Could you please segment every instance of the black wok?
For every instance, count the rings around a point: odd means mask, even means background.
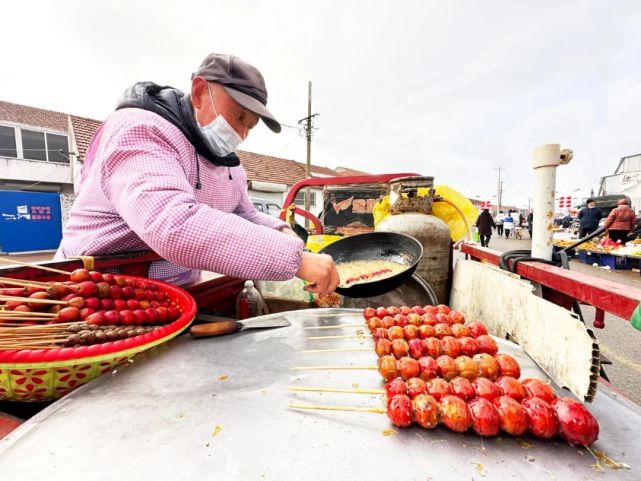
[[[422,245],[414,238],[403,234],[388,232],[374,232],[346,237],[337,241],[321,249],[320,253],[327,254],[331,256],[336,264],[358,261],[387,260],[405,265],[407,268],[391,277],[355,284],[349,287],[337,287],[336,292],[344,296],[358,298],[375,296],[383,294],[395,289],[412,275],[423,253]]]

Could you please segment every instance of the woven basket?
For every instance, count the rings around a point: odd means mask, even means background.
[[[137,354],[170,340],[188,327],[193,320],[197,309],[194,299],[184,290],[163,282],[131,276],[122,276],[154,283],[161,290],[167,294],[168,300],[179,308],[183,314],[178,319],[152,332],[130,338],[95,345],[45,350],[24,350],[0,351],[0,400],[33,402],[40,401],[55,400],[84,384],[113,369],[120,364],[126,363]]]

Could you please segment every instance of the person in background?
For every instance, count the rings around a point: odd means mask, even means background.
[[[532,239],[533,225],[533,213],[534,212],[530,211],[527,217],[528,230],[530,239]]]
[[[628,199],[622,199],[617,202],[617,207],[611,211],[605,222],[604,227],[608,233],[610,239],[616,242],[625,243],[628,237],[628,234],[632,232],[636,223],[636,216],[628,204]]]
[[[483,247],[488,247],[489,243],[492,233],[492,228],[496,227],[495,223],[487,207],[481,213],[477,219],[476,223],[479,233],[481,245]]]
[[[502,210],[497,214],[495,222],[498,237],[503,235],[503,221],[505,216]]]
[[[589,198],[586,202],[586,206],[581,209],[578,214],[578,218],[580,222],[579,238],[583,238],[595,231],[598,227],[602,214],[601,210],[597,208],[594,199]]]
[[[562,218],[561,221],[561,227],[566,228],[567,228],[571,227],[573,220],[572,216],[569,214],[568,214]]]
[[[519,212],[518,217],[518,226],[522,226],[524,221],[524,217],[521,212],[520,214]]]
[[[511,210],[509,210],[503,220],[503,228],[505,235],[505,239],[509,238],[510,234],[514,227],[514,220],[513,215]]]

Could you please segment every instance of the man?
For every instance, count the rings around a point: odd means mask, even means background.
[[[503,229],[505,234],[505,238],[508,239],[510,235],[510,232],[513,230],[514,226],[514,220],[512,216],[512,211],[508,209],[508,212],[504,218],[503,219]]]
[[[586,206],[581,209],[578,214],[578,218],[580,222],[579,237],[580,239],[587,236],[598,229],[599,223],[602,217],[602,213],[600,209],[597,208],[594,199],[589,198],[586,202]]]
[[[481,245],[483,247],[489,247],[489,243],[491,236],[492,232],[492,228],[496,227],[493,219],[490,213],[489,214],[489,209],[485,208],[481,213],[477,219],[476,224],[479,233]]]
[[[495,223],[497,232],[497,234],[500,238],[503,234],[503,222],[505,215],[504,217],[503,211],[501,211],[497,214]]]
[[[533,211],[530,211],[527,217],[528,231],[530,239],[532,239],[533,227]]]
[[[247,195],[247,176],[234,151],[260,119],[274,132],[280,132],[281,125],[266,108],[267,93],[263,77],[256,68],[234,56],[210,53],[192,76],[191,96],[171,87],[162,87],[150,82],[141,82],[128,89],[117,109],[101,126],[91,141],[81,173],[81,185],[64,231],[63,239],[56,255],[57,259],[80,255],[102,255],[128,251],[153,250],[166,260],[151,264],[149,276],[177,284],[197,281],[201,269],[247,279],[284,280],[296,276],[310,283],[306,288],[321,295],[332,293],[340,281],[332,257],[303,252],[303,243],[286,224],[271,216],[257,212]]]
[[[607,231],[610,239],[613,241],[623,243],[627,242],[628,234],[633,231],[636,221],[636,216],[633,210],[629,207],[627,199],[622,199],[617,202],[617,207],[611,211],[605,222],[604,227]]]

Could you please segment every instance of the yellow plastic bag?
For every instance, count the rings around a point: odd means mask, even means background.
[[[457,241],[463,239],[467,234],[467,229],[465,223],[460,215],[455,208],[445,202],[434,202],[432,210],[432,214],[447,223],[449,227],[452,240]],[[443,185],[439,186],[435,186],[436,195],[440,196],[456,205],[462,212],[470,227],[474,224],[479,214],[478,210],[474,206],[469,199],[457,191],[448,186]],[[390,215],[391,207],[389,196],[385,196],[382,200],[376,203],[373,209],[374,222],[374,226],[378,225],[384,218]],[[417,188],[417,195],[420,197],[429,195],[429,188]]]
[[[433,214],[448,224],[452,240],[455,242],[464,238],[467,234],[467,229],[461,216],[454,207],[444,202],[435,202],[433,205]],[[445,185],[435,186],[436,194],[456,205],[462,212],[470,227],[474,225],[479,214],[478,210],[467,197],[450,187]]]
[[[310,235],[307,240],[306,246],[311,252],[316,253],[326,246],[342,238],[341,236],[337,235]]]
[[[391,206],[388,194],[380,200],[381,201],[376,202],[372,210],[374,223],[375,228],[383,219],[389,215],[391,211]]]

